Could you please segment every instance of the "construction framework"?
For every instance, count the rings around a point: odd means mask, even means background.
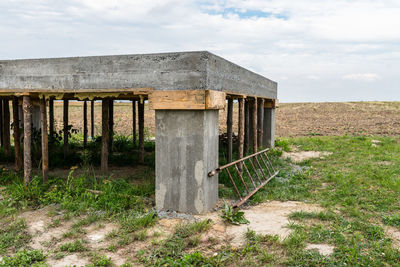
[[[54,134],[54,100],[63,100],[64,157],[68,157],[68,123],[69,101],[76,100],[83,101],[84,147],[88,141],[88,134],[94,136],[94,101],[102,101],[102,130],[101,169],[103,173],[108,173],[108,159],[113,140],[114,100],[132,100],[133,135],[136,140],[136,119],[138,122],[139,162],[144,162],[144,102],[148,102],[150,108],[155,110],[156,132],[156,209],[192,213],[203,213],[212,209],[218,201],[218,179],[208,177],[208,173],[218,167],[218,111],[227,107],[227,139],[228,163],[233,160],[232,126],[233,122],[233,103],[237,100],[239,109],[238,120],[238,157],[242,158],[251,150],[256,153],[259,147],[273,147],[275,126],[275,109],[277,105],[277,83],[206,51],[194,52],[66,58],[10,60],[0,61],[0,143],[9,158],[11,154],[10,133],[10,113],[9,104],[12,100],[12,116],[15,153],[15,168],[20,171],[23,167],[25,182],[28,187],[32,177],[31,140],[33,126],[42,129],[42,179],[47,180],[49,167],[48,148],[48,133],[51,138]],[[90,102],[90,129],[88,125],[88,102]],[[19,144],[22,138],[19,126],[23,126],[23,145]],[[47,119],[47,107],[49,115]]]

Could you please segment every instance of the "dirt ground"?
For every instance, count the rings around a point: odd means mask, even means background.
[[[281,103],[276,113],[276,135],[281,137],[290,136],[325,135],[343,135],[348,134],[371,135],[380,135],[384,136],[393,135],[400,135],[400,102],[345,102],[343,103]],[[115,132],[118,134],[130,135],[132,132],[132,111],[131,104],[126,102],[115,103],[114,114]],[[71,102],[69,120],[75,129],[82,131],[83,125],[83,121],[82,102]],[[148,136],[154,136],[155,129],[154,114],[154,110],[149,110],[148,105],[145,106],[145,134]],[[95,103],[95,134],[101,134],[101,102]],[[61,131],[62,123],[62,102],[55,102],[55,116],[57,129]],[[226,110],[220,111],[220,133],[226,132]],[[237,132],[237,119],[238,115],[237,106],[237,102],[234,105],[234,132]]]

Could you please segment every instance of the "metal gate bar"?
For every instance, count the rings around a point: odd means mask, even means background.
[[[244,203],[260,189],[264,186],[280,172],[275,170],[267,154],[269,149],[264,150],[260,151],[253,154],[219,167],[216,169],[208,173],[208,176],[211,177],[225,170],[234,188],[239,200],[233,207],[236,208],[240,206]],[[229,170],[229,167],[233,167],[234,166],[233,170],[235,170],[238,178],[237,180],[243,185],[245,192],[241,194],[237,185],[234,178]],[[252,166],[250,171],[246,163],[249,163],[249,166]],[[245,175],[245,174],[247,175],[247,180]],[[262,175],[260,176],[259,171]]]

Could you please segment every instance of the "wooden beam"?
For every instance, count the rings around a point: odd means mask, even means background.
[[[109,149],[109,153],[111,153],[113,148],[113,144],[114,128],[114,101],[115,100],[111,99],[109,101],[109,143],[108,145]]]
[[[232,161],[232,133],[233,115],[233,99],[231,98],[229,99],[228,100],[227,121],[227,163],[233,162]]]
[[[4,147],[4,123],[3,118],[4,120],[3,104],[3,100],[4,99],[0,98],[0,146],[3,147]]]
[[[20,129],[19,124],[20,126],[19,119],[19,114],[18,97],[13,97],[12,103],[13,109],[13,133],[14,141],[15,161],[15,167],[16,171],[18,171],[22,170],[22,163],[21,142]]]
[[[244,117],[245,115],[244,122],[245,120],[244,131],[244,155],[246,155],[249,153],[250,139],[250,104],[249,99],[245,99],[245,108],[244,113],[245,111]]]
[[[253,119],[252,123],[252,127],[253,133],[252,131],[253,137],[253,153],[256,153],[257,151],[258,144],[257,139],[257,98],[254,98],[252,102],[252,112],[253,116],[252,119]]]
[[[264,108],[274,108],[278,107],[279,102],[278,99],[265,99],[264,102]]]
[[[91,120],[91,135],[92,141],[95,135],[94,129],[95,131],[94,124],[95,124],[94,119],[94,100],[91,100],[91,116],[90,114]]]
[[[215,110],[224,108],[226,103],[225,104],[226,94],[220,91],[206,90],[169,90],[167,91],[154,91],[149,94],[149,105],[151,109],[160,110]]]
[[[245,125],[244,112],[245,114],[244,100],[243,98],[239,98],[238,101],[238,137],[239,141],[238,148],[238,159],[239,159],[243,158],[244,146],[244,131]],[[240,171],[242,166],[240,163],[239,167]]]
[[[68,145],[68,133],[69,135],[68,126],[68,112],[69,100],[64,99],[63,102],[63,129],[64,147],[64,159],[66,159],[68,155],[69,150]]]
[[[29,95],[25,95],[24,97],[23,95],[23,101],[24,123],[24,178],[25,186],[29,185],[32,179],[32,166],[31,149],[31,145],[32,139],[31,141],[32,133],[32,106],[31,99]]]
[[[137,138],[136,121],[136,100],[132,100],[132,126],[133,144],[135,148],[137,144]]]
[[[51,143],[55,136],[54,118],[54,97],[51,97],[49,100],[49,123],[50,141],[51,141]]]
[[[9,99],[7,98],[3,100],[3,127],[4,145],[3,143],[5,155],[7,159],[10,159],[11,157],[11,150],[10,131],[10,116]]]
[[[104,173],[108,173],[108,159],[109,149],[108,145],[109,139],[109,99],[106,98],[102,100],[102,138],[101,159],[101,171]]]
[[[84,100],[83,107],[83,147],[85,148],[87,147],[88,135],[87,115],[87,102],[88,101]]]
[[[49,161],[48,146],[47,117],[46,104],[46,100],[44,97],[40,99],[41,122],[42,148],[42,171],[43,183],[45,183],[48,181]]]
[[[263,145],[262,141],[263,139],[263,131],[264,113],[264,99],[259,99],[258,102],[258,125],[257,129],[258,137],[258,147],[262,147]]]
[[[144,164],[144,152],[145,154],[144,145],[144,101],[139,101],[138,106],[138,112],[139,140],[139,146],[138,161],[140,164]]]

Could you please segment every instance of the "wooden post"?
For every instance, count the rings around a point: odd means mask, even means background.
[[[238,102],[238,137],[239,141],[238,150],[238,159],[239,159],[243,158],[244,146],[244,129],[245,125],[244,114],[245,110],[244,105],[244,99],[239,97]]]
[[[93,139],[95,135],[94,128],[94,100],[91,100],[91,138]]]
[[[140,164],[143,164],[144,162],[144,100],[141,100],[138,104],[138,115],[139,133],[139,149],[138,160]]]
[[[42,147],[42,171],[43,183],[46,183],[48,180],[49,160],[48,149],[48,142],[47,121],[46,100],[44,96],[40,99],[41,123]]]
[[[3,143],[5,155],[8,158],[6,159],[10,159],[11,155],[10,127],[10,115],[9,102],[9,98],[8,100],[7,98],[3,100],[3,125],[4,145]]]
[[[228,101],[227,120],[227,163],[233,162],[232,161],[232,133],[233,115],[233,99],[229,97]]]
[[[3,147],[4,145],[4,129],[3,120],[4,116],[3,107],[3,101],[0,97],[0,146]]]
[[[31,145],[32,139],[31,141],[32,131],[32,106],[31,99],[29,95],[25,95],[23,96],[24,130],[24,178],[25,186],[28,186],[31,181],[32,177],[32,168],[31,149]]]
[[[132,135],[133,133],[133,144],[135,148],[137,144],[136,125],[136,100],[132,100],[132,120],[133,130]]]
[[[253,153],[256,153],[257,151],[258,144],[257,139],[257,100],[256,96],[253,100],[252,110],[253,118],[252,125],[253,133],[252,131],[253,137]]]
[[[88,101],[84,100],[83,107],[83,147],[86,148],[87,146],[88,135],[87,118],[87,102]]]
[[[50,140],[52,141],[55,135],[54,120],[54,97],[51,97],[49,100],[49,124]]]
[[[101,159],[101,171],[104,173],[108,173],[108,158],[109,150],[108,146],[109,138],[109,99],[103,99],[102,102],[102,138]]]
[[[263,131],[264,113],[264,99],[259,99],[258,104],[258,139],[257,137],[258,142],[258,146],[259,148],[263,146],[262,139],[263,141]]]
[[[245,120],[244,133],[244,155],[247,155],[249,151],[250,141],[249,135],[250,125],[250,117],[249,119],[250,111],[250,106],[249,99],[246,99],[245,102],[245,108],[244,113],[245,111],[244,117],[245,115],[244,122]]]
[[[22,168],[22,163],[21,142],[20,132],[19,121],[19,114],[18,99],[17,97],[13,97],[12,105],[13,107],[13,134],[14,140],[15,160],[15,167],[16,171],[20,171]]]
[[[63,102],[63,128],[64,146],[64,159],[66,159],[68,155],[68,108],[69,104],[68,100],[64,99]]]
[[[109,101],[109,144],[108,146],[110,154],[112,151],[113,145],[114,127],[114,101],[115,100],[111,99]]]

